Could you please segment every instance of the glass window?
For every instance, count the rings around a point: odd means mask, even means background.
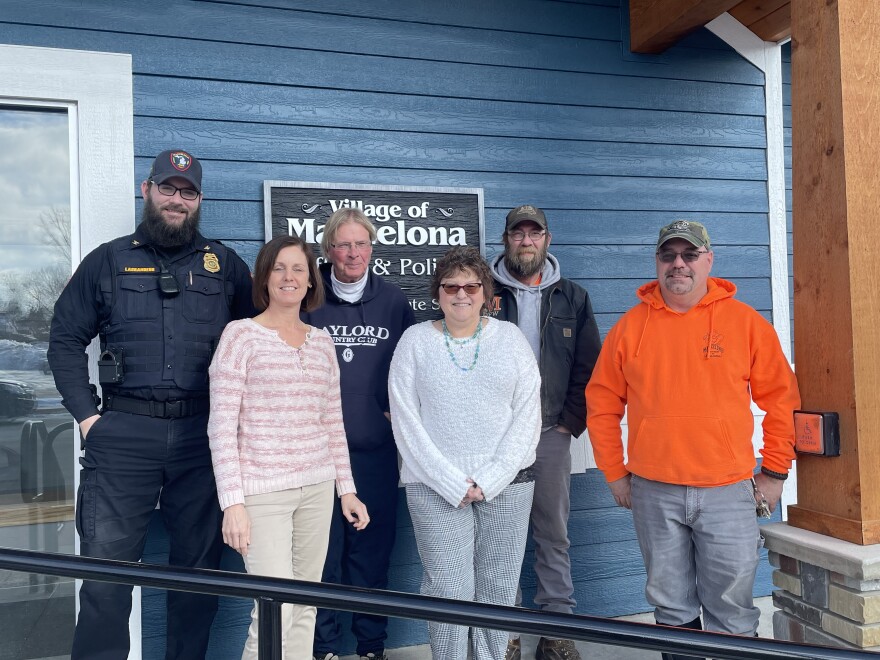
[[[0,546],[64,553],[74,553],[74,507],[73,420],[61,404],[46,357],[53,305],[71,273],[71,227],[69,117],[66,109],[20,106],[0,106]],[[74,580],[4,571],[0,575],[0,633],[4,652],[15,658],[41,658],[69,654],[75,612]]]

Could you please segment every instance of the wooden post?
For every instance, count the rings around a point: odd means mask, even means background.
[[[823,458],[800,455],[798,461],[798,504],[788,508],[789,524],[861,545],[880,543],[880,155],[880,2],[861,0],[798,0],[792,3],[792,78],[795,364],[805,410],[831,410],[840,413],[841,457]]]

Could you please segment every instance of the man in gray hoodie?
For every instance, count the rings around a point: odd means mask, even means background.
[[[532,532],[536,548],[535,570],[537,581],[536,603],[545,611],[571,613],[576,605],[573,594],[567,527],[570,506],[571,436],[581,436],[586,426],[585,388],[601,348],[601,342],[588,295],[582,287],[560,276],[559,262],[548,252],[551,238],[544,212],[530,204],[510,210],[502,238],[505,251],[493,260],[492,267],[497,284],[496,296],[489,303],[491,316],[517,324],[528,340],[539,364],[542,379],[541,390],[542,429],[535,465],[535,491],[531,517]],[[541,637],[536,652],[536,660],[579,660],[580,656],[571,640],[548,639]],[[516,638],[509,641],[506,660],[519,660],[521,656],[520,640]]]

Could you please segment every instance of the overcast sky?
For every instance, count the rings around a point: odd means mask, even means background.
[[[68,114],[42,111],[15,110],[0,106],[0,276],[10,272],[20,275],[67,260],[58,250],[47,243],[41,217],[55,209],[69,214],[70,192]],[[0,277],[0,302],[5,302],[13,292],[1,290],[7,288]]]
[[[58,260],[54,250],[47,248],[40,216],[54,208],[69,212],[70,196],[70,182],[67,114],[38,111],[21,111],[0,107],[0,270],[40,268]]]

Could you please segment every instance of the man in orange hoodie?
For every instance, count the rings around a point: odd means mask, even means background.
[[[771,511],[775,509],[794,456],[793,412],[800,404],[797,383],[772,326],[756,310],[734,299],[735,284],[710,275],[714,257],[706,228],[698,222],[679,220],[661,229],[656,254],[657,280],[638,288],[640,303],[626,313],[609,332],[586,390],[589,434],[598,468],[602,469],[617,504],[632,509],[634,524],[647,571],[646,599],[655,607],[655,619],[660,624],[746,635],[755,635],[760,615],[751,598],[761,542],[756,519],[756,500],[766,499]],[[754,475],[752,399],[765,412],[761,471]],[[620,422],[626,412],[628,424],[627,458],[625,462]],[[665,660],[685,657],[664,654]]]

